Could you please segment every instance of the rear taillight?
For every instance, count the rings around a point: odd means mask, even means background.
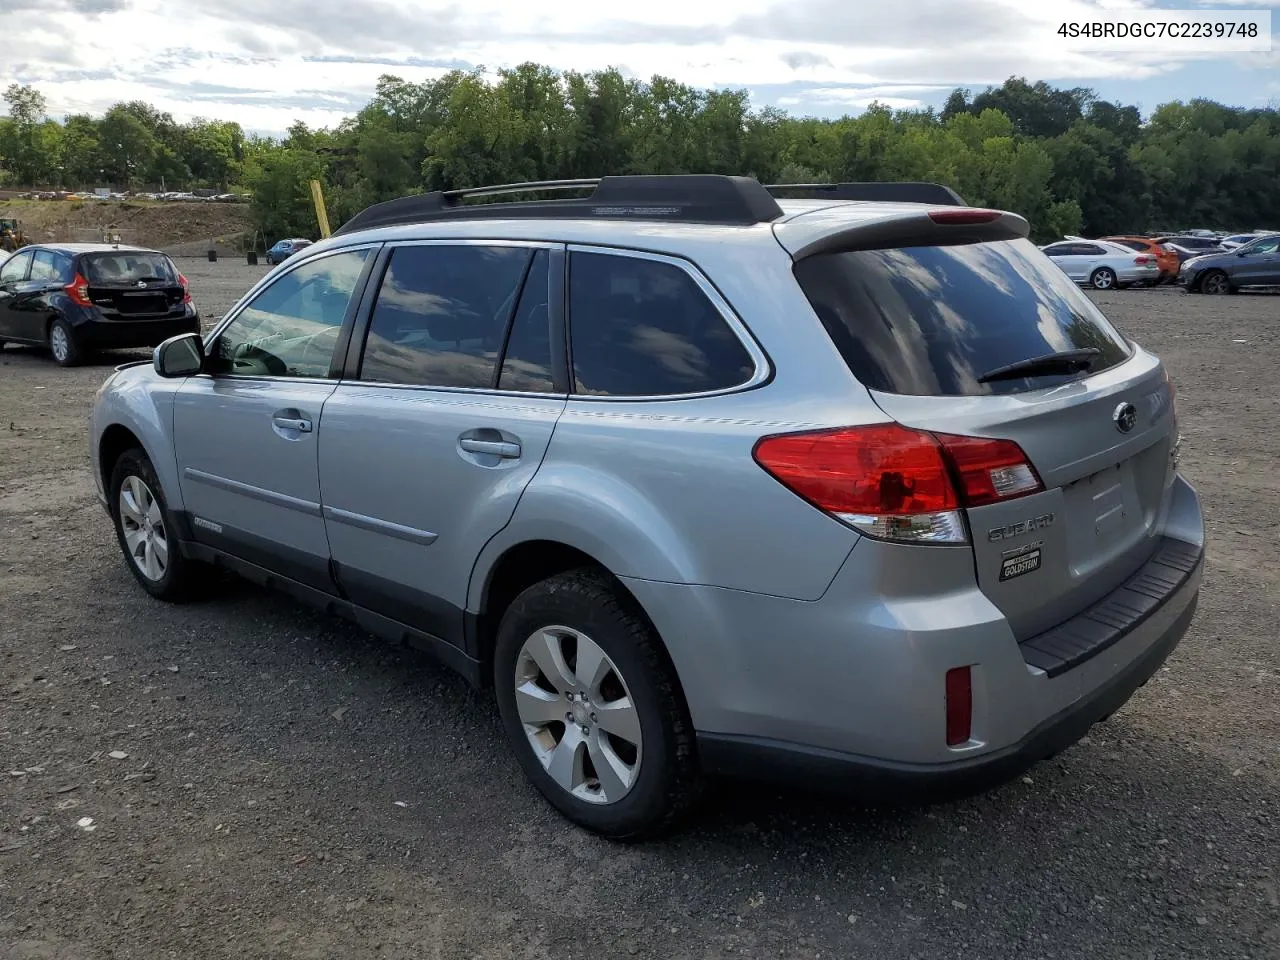
[[[1010,499],[1043,490],[1041,481],[1020,447],[1011,441],[930,433],[891,423],[769,436],[757,442],[753,456],[762,467],[794,493],[863,533],[890,540],[930,543],[965,543],[968,537],[959,510]]]
[[[967,666],[949,670],[945,677],[945,714],[946,742],[948,746],[958,746],[970,741],[972,733],[972,685],[971,668]]]
[[[81,274],[77,273],[71,283],[67,284],[64,288],[72,302],[81,307],[89,307],[94,306],[88,295],[88,282]]]
[[[184,275],[179,274],[178,279],[183,291],[183,297],[182,301],[184,304],[188,304],[192,303],[192,298],[189,287],[189,282]]]
[[[1134,263],[1137,265],[1146,265],[1153,262],[1153,258],[1145,255],[1141,255],[1134,258]]]

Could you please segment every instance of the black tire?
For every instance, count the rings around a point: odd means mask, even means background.
[[[1220,295],[1234,293],[1235,289],[1231,284],[1227,275],[1224,271],[1215,269],[1206,272],[1198,284],[1199,291],[1209,295]]]
[[[587,568],[561,573],[534,585],[517,596],[503,616],[497,638],[494,661],[495,692],[505,733],[526,775],[552,805],[574,823],[612,840],[635,840],[655,836],[673,828],[695,808],[703,792],[703,780],[698,766],[692,723],[675,672],[653,628],[631,596],[603,572]],[[637,712],[642,742],[639,770],[629,791],[614,803],[595,803],[579,798],[557,784],[536,755],[517,712],[515,680],[522,645],[538,631],[554,625],[574,629],[591,638],[617,667]]]
[[[84,352],[78,341],[73,328],[60,317],[54,320],[50,325],[48,333],[48,348],[56,363],[64,367],[73,367],[78,365],[83,361]]]
[[[1094,270],[1090,276],[1090,285],[1095,289],[1103,290],[1114,289],[1117,287],[1117,276],[1114,270],[1108,267],[1101,267]]]
[[[149,459],[140,448],[131,448],[121,455],[113,467],[108,485],[109,509],[119,544],[127,566],[142,587],[155,598],[170,602],[182,602],[195,597],[199,565],[181,556],[178,541],[178,531],[157,475]],[[121,508],[121,489],[131,477],[136,477],[146,486],[158,505],[163,528],[163,538],[167,546],[167,563],[162,576],[155,580],[145,575],[134,558],[127,540]]]

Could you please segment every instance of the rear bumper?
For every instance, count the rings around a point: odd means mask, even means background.
[[[704,769],[713,774],[805,783],[873,797],[879,802],[908,801],[950,798],[985,790],[1012,779],[1041,760],[1047,759],[1079,741],[1095,723],[1105,719],[1126,703],[1163,664],[1191,624],[1198,602],[1198,589],[1167,624],[1162,624],[1153,642],[1127,666],[1067,708],[1042,722],[1015,744],[974,757],[945,764],[905,763],[760,738],[713,734],[698,734],[698,745]]]
[[[76,334],[83,346],[95,349],[121,349],[156,346],[172,336],[201,331],[201,323],[198,313],[192,315],[158,320],[130,320],[108,321],[97,319],[87,319],[75,326]]]
[[[871,788],[979,787],[1003,779],[1076,741],[1091,725],[1117,709],[1156,671],[1187,630],[1197,605],[1205,541],[1199,499],[1191,485],[1176,476],[1163,526],[1165,542],[1131,578],[1065,624],[1019,643],[1005,618],[975,584],[971,550],[909,547],[868,540],[858,543],[821,600],[807,602],[714,588],[624,579],[665,640],[683,685],[707,770],[721,774],[813,781],[820,785]],[[966,665],[972,672],[973,703],[972,739],[956,747],[946,745],[945,672]]]

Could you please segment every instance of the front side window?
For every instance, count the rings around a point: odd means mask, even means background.
[[[373,310],[360,369],[360,380],[385,383],[458,388],[494,388],[498,362],[535,250],[527,247],[472,244],[430,244],[399,247],[394,250]]]
[[[28,265],[32,259],[32,252],[28,251],[11,256],[0,268],[0,283],[16,282],[25,279]]]
[[[259,293],[218,336],[208,361],[213,374],[328,378],[339,333],[370,251],[362,248],[319,258],[290,271]]]
[[[1280,245],[1280,237],[1272,237],[1265,239],[1256,241],[1243,248],[1243,252],[1247,255],[1252,256],[1275,253]]]
[[[689,273],[674,264],[627,255],[575,252],[570,256],[569,315],[575,393],[598,396],[674,396],[730,389],[748,382],[756,369],[752,357],[721,314]]]

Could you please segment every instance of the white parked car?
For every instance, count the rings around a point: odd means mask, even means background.
[[[1077,283],[1086,284],[1101,290],[1123,288],[1139,283],[1156,283],[1159,277],[1159,268],[1155,256],[1138,252],[1115,242],[1096,240],[1069,239],[1041,247],[1042,251],[1059,266]]]

